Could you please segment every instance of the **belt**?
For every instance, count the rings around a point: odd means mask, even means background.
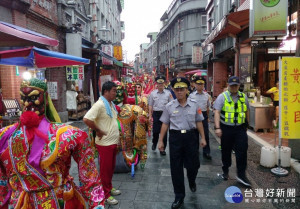
[[[162,113],[164,111],[154,111],[152,112]]]
[[[184,134],[194,132],[198,129],[183,130],[172,130],[171,128],[170,133],[179,133]]]

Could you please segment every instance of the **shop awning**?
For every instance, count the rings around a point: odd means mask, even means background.
[[[249,26],[249,9],[245,10],[244,10],[236,12],[230,13],[223,17],[223,18],[215,28],[206,39],[204,42],[204,46],[228,36],[230,36],[234,37],[242,31]]]
[[[35,32],[19,26],[0,21],[0,47],[25,46],[29,46],[37,44],[41,45],[54,46],[58,46],[59,42],[56,40],[44,35]]]
[[[26,67],[39,68],[43,68],[60,67],[74,65],[84,65],[89,64],[90,60],[83,58],[70,55],[53,51],[46,50],[35,47],[13,50],[0,51],[0,65],[13,65]]]
[[[99,50],[99,54],[103,57],[105,57],[105,58],[110,60],[113,61],[114,64],[120,67],[123,67],[123,63],[120,61],[119,61],[115,58],[105,53],[101,50]]]

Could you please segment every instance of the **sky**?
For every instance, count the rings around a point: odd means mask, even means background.
[[[125,21],[125,38],[122,42],[123,51],[125,50],[127,51],[127,63],[134,60],[135,54],[139,53],[139,48],[140,44],[145,43],[149,43],[151,39],[146,37],[149,32],[159,32],[160,28],[160,19],[169,6],[173,0],[125,0],[124,4],[124,8],[121,14],[121,21]],[[126,56],[124,53],[123,56]]]

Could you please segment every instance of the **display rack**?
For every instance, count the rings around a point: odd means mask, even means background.
[[[71,120],[78,120],[82,119],[90,107],[90,103],[89,99],[82,94],[83,93],[78,92],[78,96],[76,98],[76,109],[68,109],[68,118]]]

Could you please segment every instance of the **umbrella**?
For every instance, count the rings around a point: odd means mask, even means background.
[[[12,50],[0,51],[0,65],[13,65],[27,67],[45,68],[58,67],[73,65],[84,65],[89,64],[90,60],[62,53],[47,50],[34,47],[20,49]]]
[[[187,75],[194,75],[195,74],[199,76],[207,76],[207,70],[191,70],[193,71],[189,71],[184,74]]]

